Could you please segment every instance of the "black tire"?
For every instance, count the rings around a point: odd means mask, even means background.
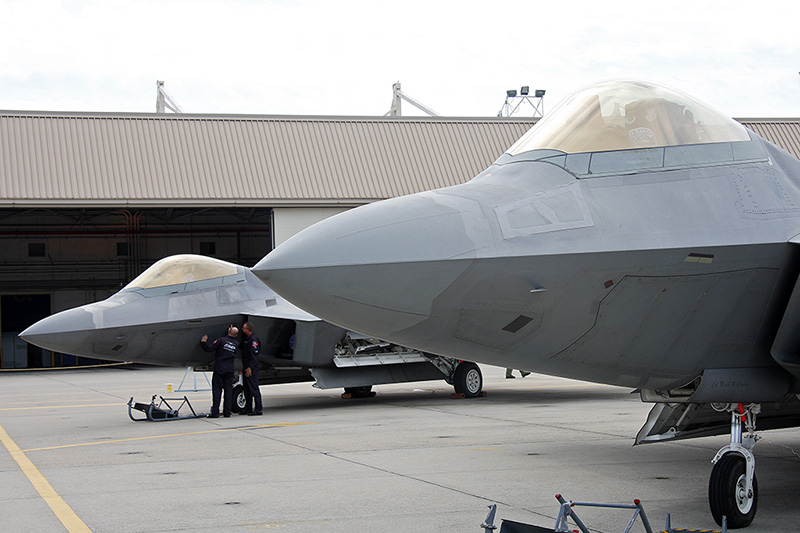
[[[731,529],[745,528],[751,524],[756,514],[758,498],[758,492],[757,481],[754,474],[752,498],[748,498],[744,491],[746,472],[746,461],[741,455],[734,453],[726,453],[715,465],[712,471],[709,483],[709,502],[713,518],[718,525],[722,526],[722,517],[727,516],[727,527]]]
[[[241,385],[235,385],[232,390],[232,409],[233,413],[239,413],[244,409],[245,405],[245,400],[244,387]]]
[[[482,388],[483,380],[481,371],[478,365],[472,362],[462,361],[456,368],[453,377],[453,384],[456,394],[463,394],[469,398],[477,397],[482,395]]]
[[[350,394],[352,398],[366,398],[372,396],[372,385],[367,386],[353,387],[345,387],[344,390],[346,394]]]

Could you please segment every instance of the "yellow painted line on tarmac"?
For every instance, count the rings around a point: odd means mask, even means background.
[[[38,493],[69,532],[92,532],[66,502],[60,496],[36,467],[0,425],[0,440]]]
[[[103,444],[107,444],[156,439],[215,433],[256,429],[275,427],[284,427],[314,424],[312,422],[300,423],[287,423],[278,423],[248,426],[233,428],[223,428],[201,431],[147,436],[113,440],[107,440],[72,444],[48,447],[35,448],[24,450],[26,452],[42,451]]]

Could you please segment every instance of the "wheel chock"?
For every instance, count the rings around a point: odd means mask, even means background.
[[[377,393],[374,391],[370,391],[370,392],[364,395],[360,395],[351,393],[343,393],[341,396],[342,399],[355,399],[370,398],[375,397]]]
[[[451,399],[465,399],[468,397],[463,393],[455,393],[451,394]],[[482,391],[477,397],[484,397],[488,396],[486,391]]]

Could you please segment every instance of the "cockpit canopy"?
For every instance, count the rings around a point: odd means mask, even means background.
[[[653,83],[627,80],[617,80],[599,83],[580,90],[563,100],[557,108],[542,119],[506,152],[512,156],[533,150],[548,149],[569,153],[579,153],[724,142],[749,141],[749,135],[741,124],[685,94]]]
[[[171,256],[158,261],[143,272],[126,286],[123,290],[144,289],[156,288],[216,279],[237,275],[241,267],[224,261],[204,256],[184,254]]]

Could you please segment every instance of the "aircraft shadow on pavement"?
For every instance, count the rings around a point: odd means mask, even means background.
[[[518,408],[528,405],[532,407],[545,407],[551,404],[580,403],[604,401],[634,400],[636,405],[641,405],[638,398],[623,389],[565,389],[554,387],[509,390],[487,388],[487,397],[456,399],[451,397],[452,393],[451,389],[426,389],[423,384],[419,390],[396,390],[382,391],[378,385],[375,396],[366,398],[340,399],[332,389],[327,395],[316,390],[309,394],[300,393],[296,395],[271,395],[268,387],[261,387],[266,409],[279,409],[284,406],[294,409],[361,409],[377,406],[397,405],[401,406],[442,408],[459,406],[470,407],[477,409],[499,404],[512,403]]]

